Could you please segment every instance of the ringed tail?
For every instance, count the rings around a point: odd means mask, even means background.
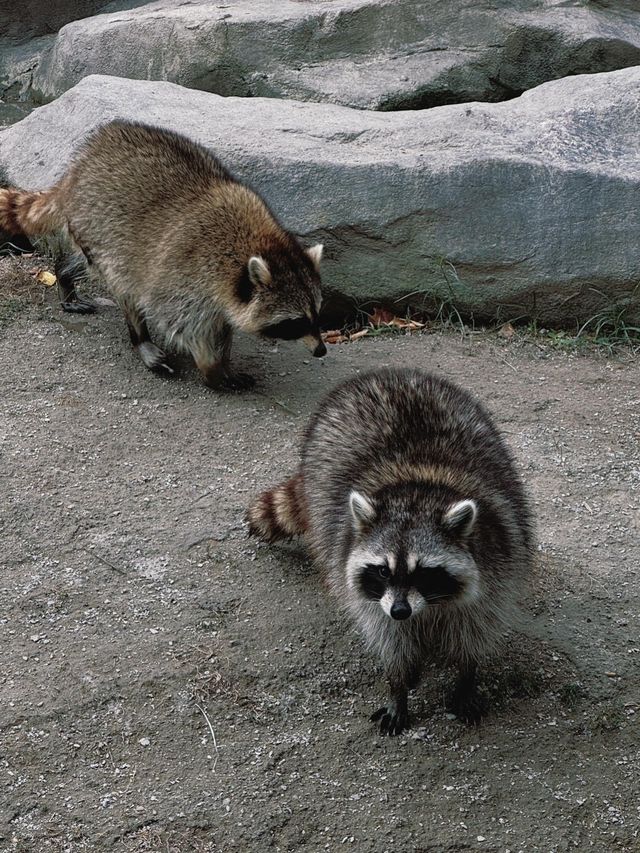
[[[290,479],[264,492],[253,501],[248,510],[249,533],[269,542],[287,540],[296,535],[304,534],[308,525],[306,503],[304,495],[302,474],[299,472]]]
[[[11,187],[0,188],[0,228],[13,235],[39,236],[54,232],[63,226],[64,221],[57,204],[55,188],[40,192],[25,191]]]

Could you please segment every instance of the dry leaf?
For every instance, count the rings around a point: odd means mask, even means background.
[[[372,314],[368,315],[370,324],[373,326],[389,325],[395,319],[395,315],[387,309],[379,308],[375,308]]]
[[[424,328],[425,324],[420,322],[411,320],[394,317],[394,318],[389,325],[405,330],[412,331],[418,330]]]
[[[362,330],[350,334],[349,337],[349,341],[353,341],[365,336],[369,333],[369,329],[362,329]]]
[[[322,337],[323,341],[327,344],[336,344],[342,342],[347,339],[343,335],[341,330],[330,330],[322,333]]]
[[[399,317],[395,315],[390,311],[386,309],[375,308],[372,314],[368,315],[370,324],[375,327],[379,327],[383,325],[410,331],[415,331],[424,328],[425,324],[420,322]]]
[[[505,323],[500,329],[498,333],[500,337],[507,339],[511,339],[515,334],[515,330],[511,323]]]
[[[42,270],[37,273],[36,279],[41,283],[47,287],[53,286],[57,281],[56,276],[48,271]]]

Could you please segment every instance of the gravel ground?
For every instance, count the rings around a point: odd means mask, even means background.
[[[0,281],[6,286],[0,312],[3,567],[0,609],[4,654],[0,732],[0,849],[10,851],[223,851],[433,851],[640,851],[640,672],[640,372],[637,356],[576,356],[486,334],[465,340],[450,333],[368,340],[333,347],[323,363],[310,359],[302,345],[238,341],[236,361],[259,377],[256,392],[221,396],[204,388],[188,364],[173,382],[150,375],[131,351],[122,318],[109,304],[88,320],[66,316],[4,261]],[[469,730],[445,713],[443,698],[453,674],[438,669],[428,672],[412,703],[414,727],[403,737],[383,740],[368,719],[386,692],[379,666],[343,622],[300,547],[273,548],[247,539],[242,515],[252,494],[294,468],[300,431],[316,402],[335,382],[371,366],[409,364],[436,371],[474,391],[485,401],[513,446],[538,516],[539,560],[525,603],[525,626],[484,674],[494,708],[481,727]]]

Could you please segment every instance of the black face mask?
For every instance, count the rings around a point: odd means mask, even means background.
[[[261,334],[269,338],[285,340],[294,340],[318,332],[312,329],[311,321],[306,317],[299,317],[301,318],[289,319],[261,328]]]

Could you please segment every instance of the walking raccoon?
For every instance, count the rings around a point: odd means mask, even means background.
[[[510,453],[485,409],[468,393],[449,382],[415,369],[387,369],[368,373],[338,386],[322,403],[307,427],[298,472],[289,480],[257,497],[248,511],[250,532],[271,542],[304,533],[312,553],[324,571],[332,594],[355,621],[369,646],[381,656],[390,687],[390,701],[373,715],[382,733],[397,734],[408,726],[408,691],[417,686],[424,663],[432,657],[459,667],[459,679],[451,700],[453,711],[466,722],[476,722],[486,709],[476,686],[476,666],[498,643],[512,623],[520,582],[529,572],[532,555],[532,524],[526,497]]]
[[[231,175],[207,149],[176,133],[140,124],[116,120],[97,129],[84,141],[67,171],[55,186],[41,193],[0,188],[0,228],[33,237],[63,231],[75,252],[56,264],[62,304],[66,311],[91,312],[95,305],[78,296],[75,285],[88,265],[100,274],[117,299],[125,315],[132,341],[148,369],[172,372],[164,352],[150,341],[148,321],[176,348],[192,355],[208,386],[248,387],[252,378],[231,372],[229,361],[233,328],[274,339],[302,339],[317,357],[327,353],[319,331],[321,244],[305,250],[278,222],[263,200]]]

